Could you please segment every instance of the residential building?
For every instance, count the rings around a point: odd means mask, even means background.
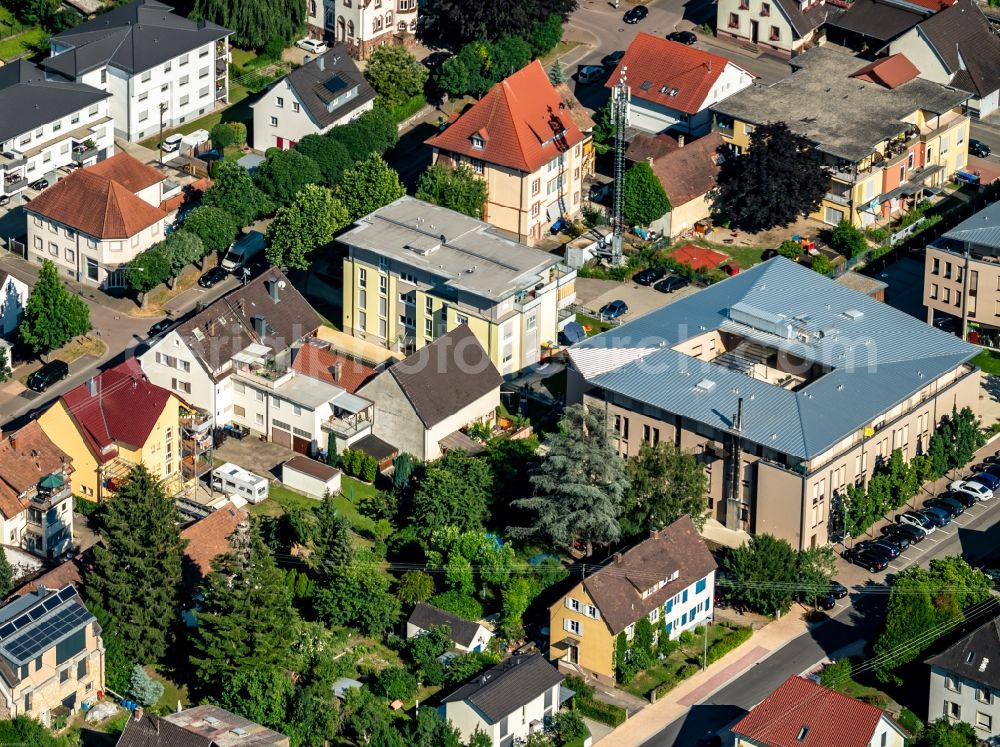
[[[452,165],[465,162],[486,181],[488,194],[483,219],[529,245],[539,241],[559,218],[577,215],[581,209],[582,182],[592,161],[590,135],[581,131],[571,112],[580,105],[563,97],[572,95],[566,87],[561,96],[539,61],[535,60],[495,85],[480,100],[427,142],[432,148],[434,161]]]
[[[400,450],[411,454],[421,461],[430,461],[455,448],[475,451],[475,443],[461,431],[472,423],[492,424],[500,401],[500,386],[503,380],[486,351],[468,326],[463,324],[384,371],[358,390],[358,395],[374,403],[373,435],[389,441]]]
[[[179,186],[169,181],[157,170],[140,162],[124,151],[94,166],[78,169],[46,190],[25,206],[28,238],[28,258],[39,263],[46,259],[51,260],[64,275],[85,284],[105,288],[125,288],[124,267],[137,255],[164,238],[170,215],[159,206],[173,192],[179,192]]]
[[[30,423],[0,440],[0,530],[3,545],[19,547],[42,557],[55,558],[70,550],[73,543],[73,494],[70,476],[73,471],[72,459],[47,437],[36,421]]]
[[[156,716],[138,707],[126,725],[115,747],[289,747],[291,741],[286,736],[240,716],[213,705],[201,705],[185,709],[164,717]]]
[[[979,626],[942,652],[925,660],[930,666],[930,681],[928,715],[928,721],[944,717],[952,721],[963,721],[973,726],[980,741],[993,742],[1000,733],[1000,631],[1000,620],[994,619]]]
[[[484,651],[494,633],[481,623],[466,620],[434,606],[423,602],[418,602],[405,623],[405,638],[410,639],[425,634],[434,626],[443,626],[449,629],[454,649],[462,653]]]
[[[408,46],[414,43],[419,11],[418,0],[306,0],[306,24],[311,35],[321,39],[331,40],[346,47],[355,59],[367,59],[376,48],[389,44],[400,44]]]
[[[269,148],[290,149],[305,135],[326,133],[334,126],[344,124],[373,108],[375,93],[361,73],[343,45],[337,44],[323,54],[309,60],[273,84],[258,101],[250,105],[253,111],[253,148],[263,153]]]
[[[190,524],[181,531],[181,539],[187,541],[184,550],[183,579],[186,586],[191,589],[199,588],[212,569],[212,560],[230,551],[230,537],[242,523],[247,520],[247,512],[233,503],[231,499],[204,517]]]
[[[851,483],[864,487],[875,468],[899,448],[905,460],[926,452],[929,439],[942,419],[956,408],[979,408],[979,371],[970,362],[980,349],[782,257],[778,256],[610,331],[581,341],[568,350],[567,402],[582,402],[605,413],[610,433],[622,455],[636,456],[642,443],[663,440],[697,456],[707,475],[710,518],[731,530],[734,545],[744,540],[747,533],[770,533],[801,549],[824,545],[843,528],[842,498]]]
[[[310,338],[302,345],[294,349],[292,368],[298,373],[342,388],[351,393],[356,393],[361,386],[377,374],[376,369],[359,362],[347,354],[338,353],[332,348],[331,343],[317,338]]]
[[[826,26],[826,41],[846,47],[860,54],[870,56],[882,53],[891,43],[942,7],[932,0],[925,7],[924,3],[911,0],[854,0],[843,13],[830,19]]]
[[[910,734],[882,709],[849,697],[810,680],[793,675],[731,728],[736,740],[736,747],[784,747],[801,744],[805,747],[819,747],[827,745],[842,747],[904,747]]]
[[[203,20],[195,21],[174,14],[173,8],[156,0],[137,0],[110,10],[50,38],[51,55],[41,63],[45,70],[65,80],[88,85],[111,94],[110,112],[114,122],[114,136],[130,141],[138,141],[156,134],[164,128],[173,128],[215,110],[217,105],[229,105],[229,30]]]
[[[30,290],[26,283],[5,271],[0,271],[0,341],[13,342],[18,328],[23,318]]]
[[[322,323],[318,315],[278,269],[272,269],[222,297],[154,342],[139,359],[142,369],[153,383],[176,393],[188,403],[208,413],[219,427],[232,422],[234,417],[234,394],[233,375],[236,369],[235,356],[248,348],[272,360],[287,355],[293,344],[313,334]]]
[[[630,144],[626,156],[634,162],[647,161],[663,187],[672,209],[651,227],[668,237],[677,236],[692,229],[698,221],[710,218],[712,211],[711,191],[715,186],[719,169],[728,151],[723,147],[723,138],[714,131],[693,141],[686,141],[685,135],[660,135],[654,138],[647,135],[637,135]]]
[[[0,196],[11,196],[24,190],[28,184],[61,167],[87,165],[114,153],[114,134],[109,113],[109,93],[89,85],[51,79],[41,68],[24,60],[16,60],[0,68],[0,111],[5,112],[0,124]]]
[[[74,486],[77,493],[88,499],[100,502],[112,496],[117,486],[134,466],[143,463],[154,477],[162,480],[168,493],[179,487],[179,418],[180,400],[169,391],[152,383],[133,358],[98,374],[65,394],[37,418],[44,433],[71,458],[74,469]]]
[[[733,40],[753,45],[756,50],[787,58],[805,51],[817,43],[821,28],[826,22],[841,12],[839,8],[822,0],[732,0],[720,0],[717,6],[717,34],[720,38]]]
[[[550,607],[549,642],[552,656],[562,671],[593,677],[605,684],[615,684],[614,656],[616,639],[622,633],[631,641],[637,621],[647,617],[656,631],[662,621],[668,638],[675,639],[680,633],[712,620],[716,563],[690,518],[686,515],[663,529],[651,531],[649,537],[626,551],[616,553],[596,571],[585,577]]]
[[[890,54],[904,53],[918,68],[922,78],[971,92],[967,105],[972,116],[985,117],[996,111],[1000,104],[1000,39],[977,3],[970,0],[957,0],[952,5],[931,16],[909,31],[892,42],[889,48]]]
[[[904,55],[896,55],[868,64],[827,47],[816,47],[792,60],[793,74],[771,85],[749,88],[716,105],[716,124],[726,143],[740,153],[748,149],[753,128],[780,120],[812,143],[832,172],[830,187],[813,217],[833,226],[846,219],[855,227],[865,227],[904,212],[943,184],[967,163],[969,121],[962,109],[968,93],[918,77],[918,70]],[[802,116],[811,110],[817,116]]]
[[[575,271],[561,264],[558,257],[506,239],[486,223],[456,212],[405,196],[359,220],[355,227],[337,237],[348,249],[344,262],[343,331],[394,350],[415,351],[462,325],[469,325],[501,374],[510,375],[540,360],[542,345],[558,340],[558,332],[576,316],[567,308],[575,301]]]
[[[68,717],[86,704],[95,704],[104,688],[105,661],[101,630],[94,615],[87,609],[75,587],[67,585],[59,589],[40,589],[17,597],[0,608],[0,628],[3,632],[0,649],[0,715],[5,719],[29,716],[52,728],[56,716]]]
[[[438,712],[459,730],[462,740],[466,741],[478,730],[487,733],[496,747],[512,747],[516,741],[525,740],[531,733],[543,730],[550,722],[564,700],[563,693],[570,698],[572,693],[560,687],[564,677],[540,653],[527,656],[514,656],[475,677],[442,699]]]
[[[977,344],[1000,347],[1000,202],[994,202],[945,233],[926,247],[925,256],[923,302],[927,309],[928,324],[935,322],[935,314],[958,317],[961,336]]]
[[[630,95],[628,125],[642,132],[653,134],[669,131],[689,138],[707,134],[713,122],[710,107],[741,90],[753,85],[754,76],[726,58],[682,43],[640,32],[635,37],[615,71],[609,77],[604,86],[611,88],[618,84],[622,71],[626,71]]]

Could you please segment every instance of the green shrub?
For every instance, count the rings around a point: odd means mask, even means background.
[[[899,714],[896,720],[901,725],[913,735],[918,734],[923,728],[924,724],[912,711],[904,707]]]
[[[378,473],[378,460],[370,455],[363,455],[363,458],[361,468],[361,478],[365,481],[370,483],[374,482]]]
[[[609,726],[616,727],[624,723],[627,718],[627,713],[623,708],[590,698],[582,698],[576,697],[575,709],[582,715]]]
[[[420,111],[423,107],[427,105],[427,98],[422,94],[417,94],[404,102],[393,106],[389,109],[393,119],[397,122],[402,122]]]
[[[77,496],[74,496],[73,506],[74,512],[79,513],[86,517],[91,517],[100,509],[100,504],[95,501]]]
[[[777,249],[778,253],[782,256],[792,260],[797,260],[804,251],[800,242],[789,239],[782,242]]]
[[[739,646],[750,638],[753,632],[752,628],[747,626],[738,628],[724,638],[714,643],[708,647],[707,654],[707,663],[711,664]]]
[[[695,639],[695,635],[690,630],[686,630],[681,632],[679,636],[679,640],[680,644],[685,646],[689,645],[693,643]]]
[[[437,594],[430,598],[429,603],[434,606],[468,620],[473,621],[479,620],[483,615],[483,608],[479,601],[473,597],[456,590],[450,590],[445,592]]]
[[[864,234],[847,220],[842,220],[834,229],[830,238],[830,246],[845,257],[853,258],[863,253],[867,248],[867,243]]]

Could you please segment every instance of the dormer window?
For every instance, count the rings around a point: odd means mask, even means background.
[[[479,134],[473,135],[471,140],[473,148],[480,150],[484,148],[485,142],[483,138]]]

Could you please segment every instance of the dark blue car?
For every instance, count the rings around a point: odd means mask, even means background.
[[[619,299],[620,300],[614,300],[604,305],[599,311],[600,317],[604,319],[614,319],[620,317],[628,312],[628,306],[624,301]]]
[[[969,478],[969,482],[977,482],[985,486],[991,490],[996,491],[1000,486],[1000,477],[988,471],[986,472],[981,472]]]

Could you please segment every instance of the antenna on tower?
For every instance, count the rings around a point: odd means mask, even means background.
[[[618,81],[612,89],[611,100],[611,123],[615,130],[614,173],[614,187],[612,217],[611,264],[616,265],[623,263],[623,231],[624,227],[623,208],[623,183],[626,142],[625,134],[630,112],[630,89],[627,83],[627,66],[622,66]]]

